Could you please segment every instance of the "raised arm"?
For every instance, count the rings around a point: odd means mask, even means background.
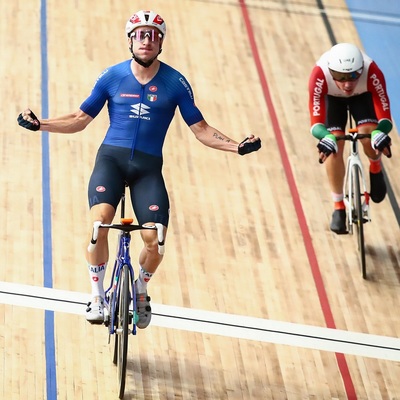
[[[36,116],[30,109],[26,109],[18,116],[18,124],[27,129],[36,131],[37,130],[60,133],[66,133],[66,134],[78,132],[84,130],[89,123],[94,119],[80,109],[73,113],[58,117],[39,120]]]
[[[261,146],[261,140],[253,135],[249,135],[245,140],[245,141],[239,144],[238,142],[228,137],[216,129],[211,127],[204,119],[190,126],[190,128],[200,142],[209,147],[219,150],[242,154],[245,154],[254,151],[258,150]],[[247,150],[243,152],[239,152],[239,147]]]

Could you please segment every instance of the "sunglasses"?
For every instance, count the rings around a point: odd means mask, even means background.
[[[151,42],[156,42],[161,41],[161,40],[163,36],[157,29],[137,29],[131,34],[131,38],[138,42],[142,42],[147,38],[145,37],[149,38],[150,43]]]
[[[353,82],[359,79],[362,74],[363,70],[363,68],[362,68],[357,71],[355,71],[348,73],[340,72],[329,69],[333,79],[336,81],[341,82]]]

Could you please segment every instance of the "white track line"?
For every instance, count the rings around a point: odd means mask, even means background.
[[[151,325],[155,326],[243,339],[259,341],[360,356],[400,362],[400,339],[398,338],[359,333],[313,326],[228,314],[152,303],[153,316]],[[88,294],[5,282],[0,282],[0,303],[18,306],[83,315],[85,311],[84,305],[90,297]]]

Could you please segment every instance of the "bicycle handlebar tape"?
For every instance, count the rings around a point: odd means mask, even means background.
[[[164,228],[162,224],[158,223],[155,224],[155,225],[157,229],[158,243],[158,252],[161,256],[162,255],[165,253],[165,249],[164,244],[165,244],[164,237]]]
[[[87,249],[89,253],[93,252],[97,242],[97,240],[94,240],[92,238],[89,244]]]
[[[93,228],[92,237],[87,249],[89,253],[90,252],[94,252],[93,251],[96,245],[98,236],[99,229],[102,223],[101,221],[95,221],[93,224]]]

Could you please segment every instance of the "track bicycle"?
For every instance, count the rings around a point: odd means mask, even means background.
[[[94,222],[93,227],[92,237],[88,247],[88,251],[92,252],[96,246],[99,230],[103,228],[118,230],[118,241],[117,252],[112,273],[110,285],[105,292],[104,306],[104,325],[108,328],[109,336],[109,344],[111,337],[114,337],[114,343],[113,362],[117,367],[117,374],[120,400],[124,397],[126,377],[128,341],[129,334],[136,335],[136,324],[139,318],[136,305],[135,279],[134,270],[131,263],[130,251],[131,232],[139,230],[156,230],[158,239],[158,250],[159,254],[164,254],[164,236],[163,225],[158,223],[150,225],[139,225],[133,224],[133,218],[125,218],[125,193],[123,193],[121,199],[121,216],[119,224],[104,224],[100,221]]]
[[[357,237],[360,265],[363,279],[367,279],[366,266],[364,231],[364,223],[371,221],[369,204],[370,198],[366,183],[365,175],[358,150],[358,139],[371,138],[371,134],[364,134],[358,133],[357,128],[350,128],[345,135],[336,136],[337,141],[342,140],[351,141],[350,153],[347,159],[343,189],[344,197],[344,201],[346,208],[346,220],[348,233],[352,235],[355,227]]]

